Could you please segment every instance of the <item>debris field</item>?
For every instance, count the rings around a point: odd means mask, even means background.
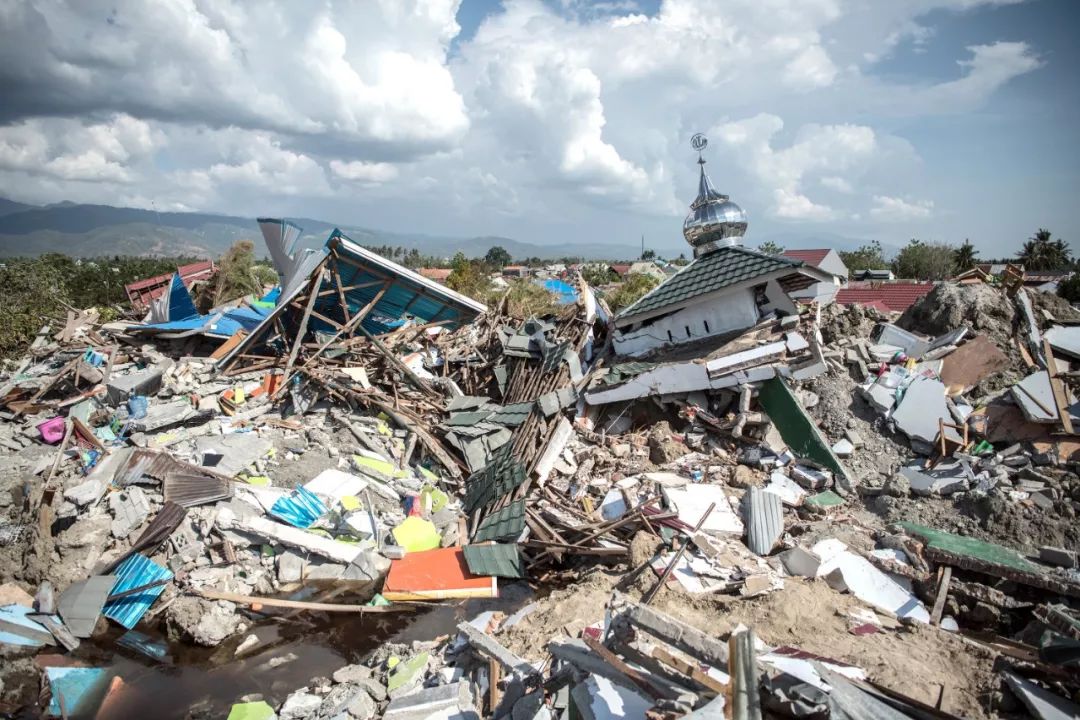
[[[227,707],[159,707],[161,717],[306,718],[962,718],[1080,717],[1080,475],[1080,407],[1072,390],[1080,364],[1080,312],[1013,282],[942,283],[898,317],[858,306],[795,304],[759,293],[751,325],[675,343],[670,330],[651,348],[655,316],[689,300],[663,285],[618,317],[576,275],[573,300],[545,317],[511,317],[375,255],[336,231],[322,248],[295,249],[299,228],[276,219],[258,221],[281,279],[269,295],[200,315],[178,275],[141,320],[101,322],[95,310],[72,311],[63,327],[42,327],[27,356],[8,364],[0,381],[0,648],[5,656],[0,710],[55,717],[106,717],[139,679],[115,674],[91,648],[115,645],[149,668],[167,666],[178,646],[211,647],[222,665],[262,652],[272,667],[289,662],[259,630],[345,615],[409,622],[435,605],[457,605],[465,618],[421,641],[385,644],[357,661],[279,693],[254,694],[240,684]],[[753,251],[728,248],[725,253],[759,274],[768,292],[806,286],[797,263],[755,259]],[[467,612],[471,602],[511,595],[522,599],[512,611]]]

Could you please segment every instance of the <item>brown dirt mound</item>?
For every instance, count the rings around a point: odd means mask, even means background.
[[[965,325],[976,331],[987,335],[1000,347],[1004,349],[1011,347],[1011,341],[1017,321],[1017,313],[1014,303],[1002,290],[983,283],[964,285],[941,283],[902,314],[897,323],[902,328],[932,336],[943,334]]]

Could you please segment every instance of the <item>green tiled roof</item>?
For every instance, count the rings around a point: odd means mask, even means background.
[[[470,573],[476,575],[515,578],[524,578],[524,567],[518,546],[513,544],[488,544],[486,545],[467,545],[463,547],[464,555]]]
[[[630,306],[619,313],[619,319],[635,316],[675,304],[780,270],[797,268],[803,266],[802,262],[764,254],[737,245],[720,248],[698,258]]]
[[[525,500],[518,500],[498,511],[492,513],[484,519],[474,533],[472,540],[476,542],[516,539],[521,533],[525,526]]]
[[[507,494],[523,483],[526,478],[525,468],[513,457],[510,443],[506,443],[494,452],[484,468],[472,474],[466,481],[465,509],[469,513]]]
[[[491,422],[498,423],[508,427],[517,427],[524,423],[531,411],[535,401],[528,401],[514,404],[505,405],[497,409],[488,419]]]

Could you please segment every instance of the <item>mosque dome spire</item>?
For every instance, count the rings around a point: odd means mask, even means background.
[[[694,250],[695,258],[724,246],[739,245],[747,228],[747,220],[745,212],[725,195],[715,190],[705,170],[705,160],[702,154],[708,142],[704,135],[698,133],[691,139],[692,147],[699,152],[698,163],[700,167],[699,191],[684,222],[683,234],[686,240]]]

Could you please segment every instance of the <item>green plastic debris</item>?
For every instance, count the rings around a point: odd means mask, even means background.
[[[388,675],[387,688],[388,693],[392,693],[399,688],[411,686],[425,670],[429,660],[429,652],[423,652],[406,661],[402,661],[396,664]]]
[[[990,454],[994,453],[994,448],[992,444],[985,440],[982,440],[971,449],[971,454],[976,456]]]
[[[449,499],[446,493],[430,485],[425,485],[421,491],[422,507],[430,510],[430,512],[438,512],[447,506]]]
[[[370,606],[387,606],[392,603],[379,593],[376,593],[372,598],[367,604]]]
[[[1044,569],[1028,561],[1017,551],[1006,547],[981,541],[969,537],[957,535],[904,521],[898,523],[907,533],[923,541],[930,547],[959,556],[971,558],[990,564],[1023,572],[1042,575]]]
[[[827,490],[805,499],[804,502],[820,507],[834,507],[844,504],[844,501],[838,494],[831,490]]]
[[[256,701],[258,702],[238,703],[233,705],[226,720],[273,720],[277,717],[272,707],[264,701]]]

